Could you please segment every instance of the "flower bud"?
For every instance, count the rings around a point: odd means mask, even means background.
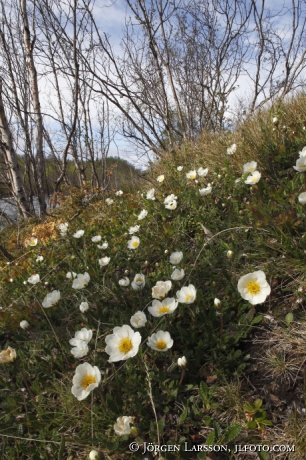
[[[89,459],[92,460],[99,460],[99,456],[100,457],[98,452],[96,450],[92,450],[89,454]]]
[[[214,305],[217,309],[218,308],[221,306],[221,301],[217,298],[215,298],[214,301]]]
[[[278,125],[279,121],[277,117],[273,117],[272,122],[274,125]]]
[[[228,259],[232,259],[233,257],[233,251],[229,250],[228,252],[227,250],[227,257]]]
[[[177,363],[180,368],[185,368],[187,364],[187,360],[185,356],[178,358]]]
[[[24,320],[20,322],[20,327],[25,330],[26,329],[30,326],[29,325],[28,321]]]

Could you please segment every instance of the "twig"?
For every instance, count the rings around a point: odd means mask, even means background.
[[[153,410],[155,418],[157,433],[157,442],[159,446],[160,444],[160,438],[159,427],[158,422],[157,415],[153,399],[151,382],[150,379],[148,368],[145,361],[143,360],[144,365],[146,370],[148,384],[149,388],[149,392],[148,392],[151,403]]]

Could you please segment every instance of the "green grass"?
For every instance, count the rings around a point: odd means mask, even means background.
[[[198,143],[186,143],[157,162],[146,174],[147,185],[118,197],[113,191],[106,196],[115,202],[107,206],[104,196],[98,194],[88,203],[88,191],[73,189],[67,196],[59,195],[60,205],[44,223],[36,220],[3,230],[1,241],[15,260],[1,262],[1,327],[1,349],[14,348],[18,357],[14,362],[0,364],[0,413],[1,459],[87,459],[90,451],[95,448],[106,459],[135,459],[141,457],[128,451],[131,441],[138,442],[142,453],[144,443],[179,445],[180,452],[162,452],[162,458],[173,459],[206,458],[206,453],[184,451],[184,445],[225,444],[232,450],[215,458],[232,459],[235,444],[273,444],[295,445],[296,449],[287,457],[296,460],[304,458],[306,439],[305,400],[305,347],[306,325],[304,310],[306,231],[305,211],[297,196],[305,190],[305,173],[298,173],[292,168],[306,143],[305,120],[305,95],[301,94],[294,99],[261,113],[239,126],[235,132],[216,135],[204,133]],[[172,280],[172,287],[166,297],[176,298],[178,290],[191,284],[197,289],[194,303],[179,303],[173,313],[157,318],[147,312],[152,300],[152,289],[158,281],[170,280],[173,268],[168,259],[174,251],[181,251],[184,256],[177,268],[185,270],[185,276],[179,281]],[[130,318],[136,311],[143,311],[148,318],[145,327],[136,330],[141,334],[141,344],[135,356],[117,363],[109,363],[105,340],[117,326],[130,325]],[[263,303],[253,305],[243,299],[237,289],[238,279],[257,270],[263,271],[272,291]],[[103,371],[101,383],[81,402],[70,392],[76,367],[85,361]],[[70,339],[83,327],[93,330],[88,355],[76,359],[71,353]],[[166,352],[153,351],[147,344],[148,338],[158,330],[169,331],[174,345]],[[255,160],[262,177],[253,187],[244,183],[248,173],[243,175],[243,164]],[[114,430],[115,420],[122,416],[134,417],[130,435],[118,436]],[[86,287],[76,290],[65,274],[70,271],[78,274],[89,273],[90,281]],[[136,274],[145,275],[145,286],[139,290],[119,285],[118,281],[126,276],[132,282]],[[46,309],[41,306],[45,296],[54,290],[60,290],[61,297],[56,306]],[[139,246],[133,250],[128,249],[129,227],[139,225]],[[187,180],[186,173],[201,167],[209,169],[207,176]],[[165,209],[164,199],[173,193],[177,198],[177,209]],[[34,234],[39,242],[34,248],[25,247],[24,242]],[[69,223],[67,236],[61,236],[57,226],[65,221]],[[40,275],[40,283],[31,286],[26,280],[35,273]],[[183,356],[188,360],[186,369],[178,368],[177,359]],[[149,188],[155,188],[155,200],[145,199]],[[238,146],[234,155],[227,155],[226,151],[234,142]],[[212,193],[202,197],[198,192],[212,185]],[[98,261],[103,257],[110,257],[110,263],[101,268]],[[83,314],[79,308],[80,302],[88,302],[89,310]],[[29,321],[29,328],[23,331],[18,324],[23,320]],[[74,238],[72,234],[81,229],[85,230],[82,238]],[[285,453],[274,453],[269,458],[287,458]],[[101,243],[92,243],[91,237],[102,235]],[[137,218],[143,209],[149,212],[142,221]],[[271,122],[276,113],[281,122],[276,126]],[[294,314],[291,322],[284,319],[290,311]],[[162,173],[166,179],[160,184],[156,179]],[[106,249],[97,248],[105,241],[109,242]],[[221,306],[214,306],[215,297],[221,300]],[[35,261],[40,254],[45,258],[42,262]]]

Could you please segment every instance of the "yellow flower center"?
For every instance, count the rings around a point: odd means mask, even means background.
[[[159,314],[166,313],[170,311],[170,308],[168,306],[162,305],[158,310],[158,312]]]
[[[137,324],[141,321],[141,317],[138,317],[136,320],[136,324]]]
[[[305,168],[306,166],[306,164],[303,164],[298,166],[301,168]]]
[[[135,240],[132,244],[132,246],[136,248],[137,247],[139,243],[136,241]]]
[[[126,354],[130,351],[132,350],[133,346],[131,339],[129,337],[125,337],[119,341],[118,347],[120,352],[124,354]]]
[[[165,349],[167,346],[166,342],[163,340],[161,339],[157,341],[156,344],[156,348],[160,349],[161,350]]]
[[[193,295],[189,294],[188,294],[185,299],[187,303],[191,298],[193,298]]]
[[[96,383],[96,380],[94,376],[90,375],[85,375],[82,380],[81,385],[82,386],[85,391],[91,383]]]
[[[253,295],[255,295],[259,293],[260,291],[260,287],[257,281],[251,281],[247,284],[246,288],[249,293]]]
[[[253,167],[249,167],[249,171],[252,171],[256,168]]]
[[[142,283],[143,281],[143,279],[142,278],[138,278],[137,277],[136,282],[138,282]]]
[[[253,176],[251,180],[253,181],[251,182],[256,182],[258,179],[259,178],[255,176],[254,177]]]
[[[190,178],[193,179],[196,177],[195,174],[190,174]]]

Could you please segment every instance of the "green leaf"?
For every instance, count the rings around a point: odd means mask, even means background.
[[[217,421],[214,420],[213,422],[213,426],[215,430],[216,438],[216,440],[219,440],[220,439],[222,435],[222,431],[220,426]]]
[[[186,407],[183,411],[180,417],[179,423],[181,424],[182,423],[186,420],[188,413],[188,408]]]
[[[206,439],[206,445],[213,445],[216,436],[215,435],[215,429],[213,429],[208,435]]]
[[[242,429],[242,425],[238,423],[234,423],[236,424],[232,424],[226,429],[225,436],[227,441],[230,442],[234,440],[238,435]]]
[[[268,452],[260,451],[259,450],[258,455],[260,459],[261,460],[269,460],[270,456]]]
[[[260,409],[260,406],[261,408],[263,402],[262,399],[259,398],[255,400],[254,404],[254,408],[259,409]]]
[[[247,428],[252,429],[256,429],[257,427],[257,423],[255,421],[251,420],[252,421],[248,421],[247,424]]]
[[[285,319],[287,325],[289,326],[290,324],[293,320],[293,315],[290,311],[286,316]]]
[[[257,315],[259,316],[254,317],[252,321],[251,320],[251,325],[256,324],[262,321],[263,317],[262,315]]]

